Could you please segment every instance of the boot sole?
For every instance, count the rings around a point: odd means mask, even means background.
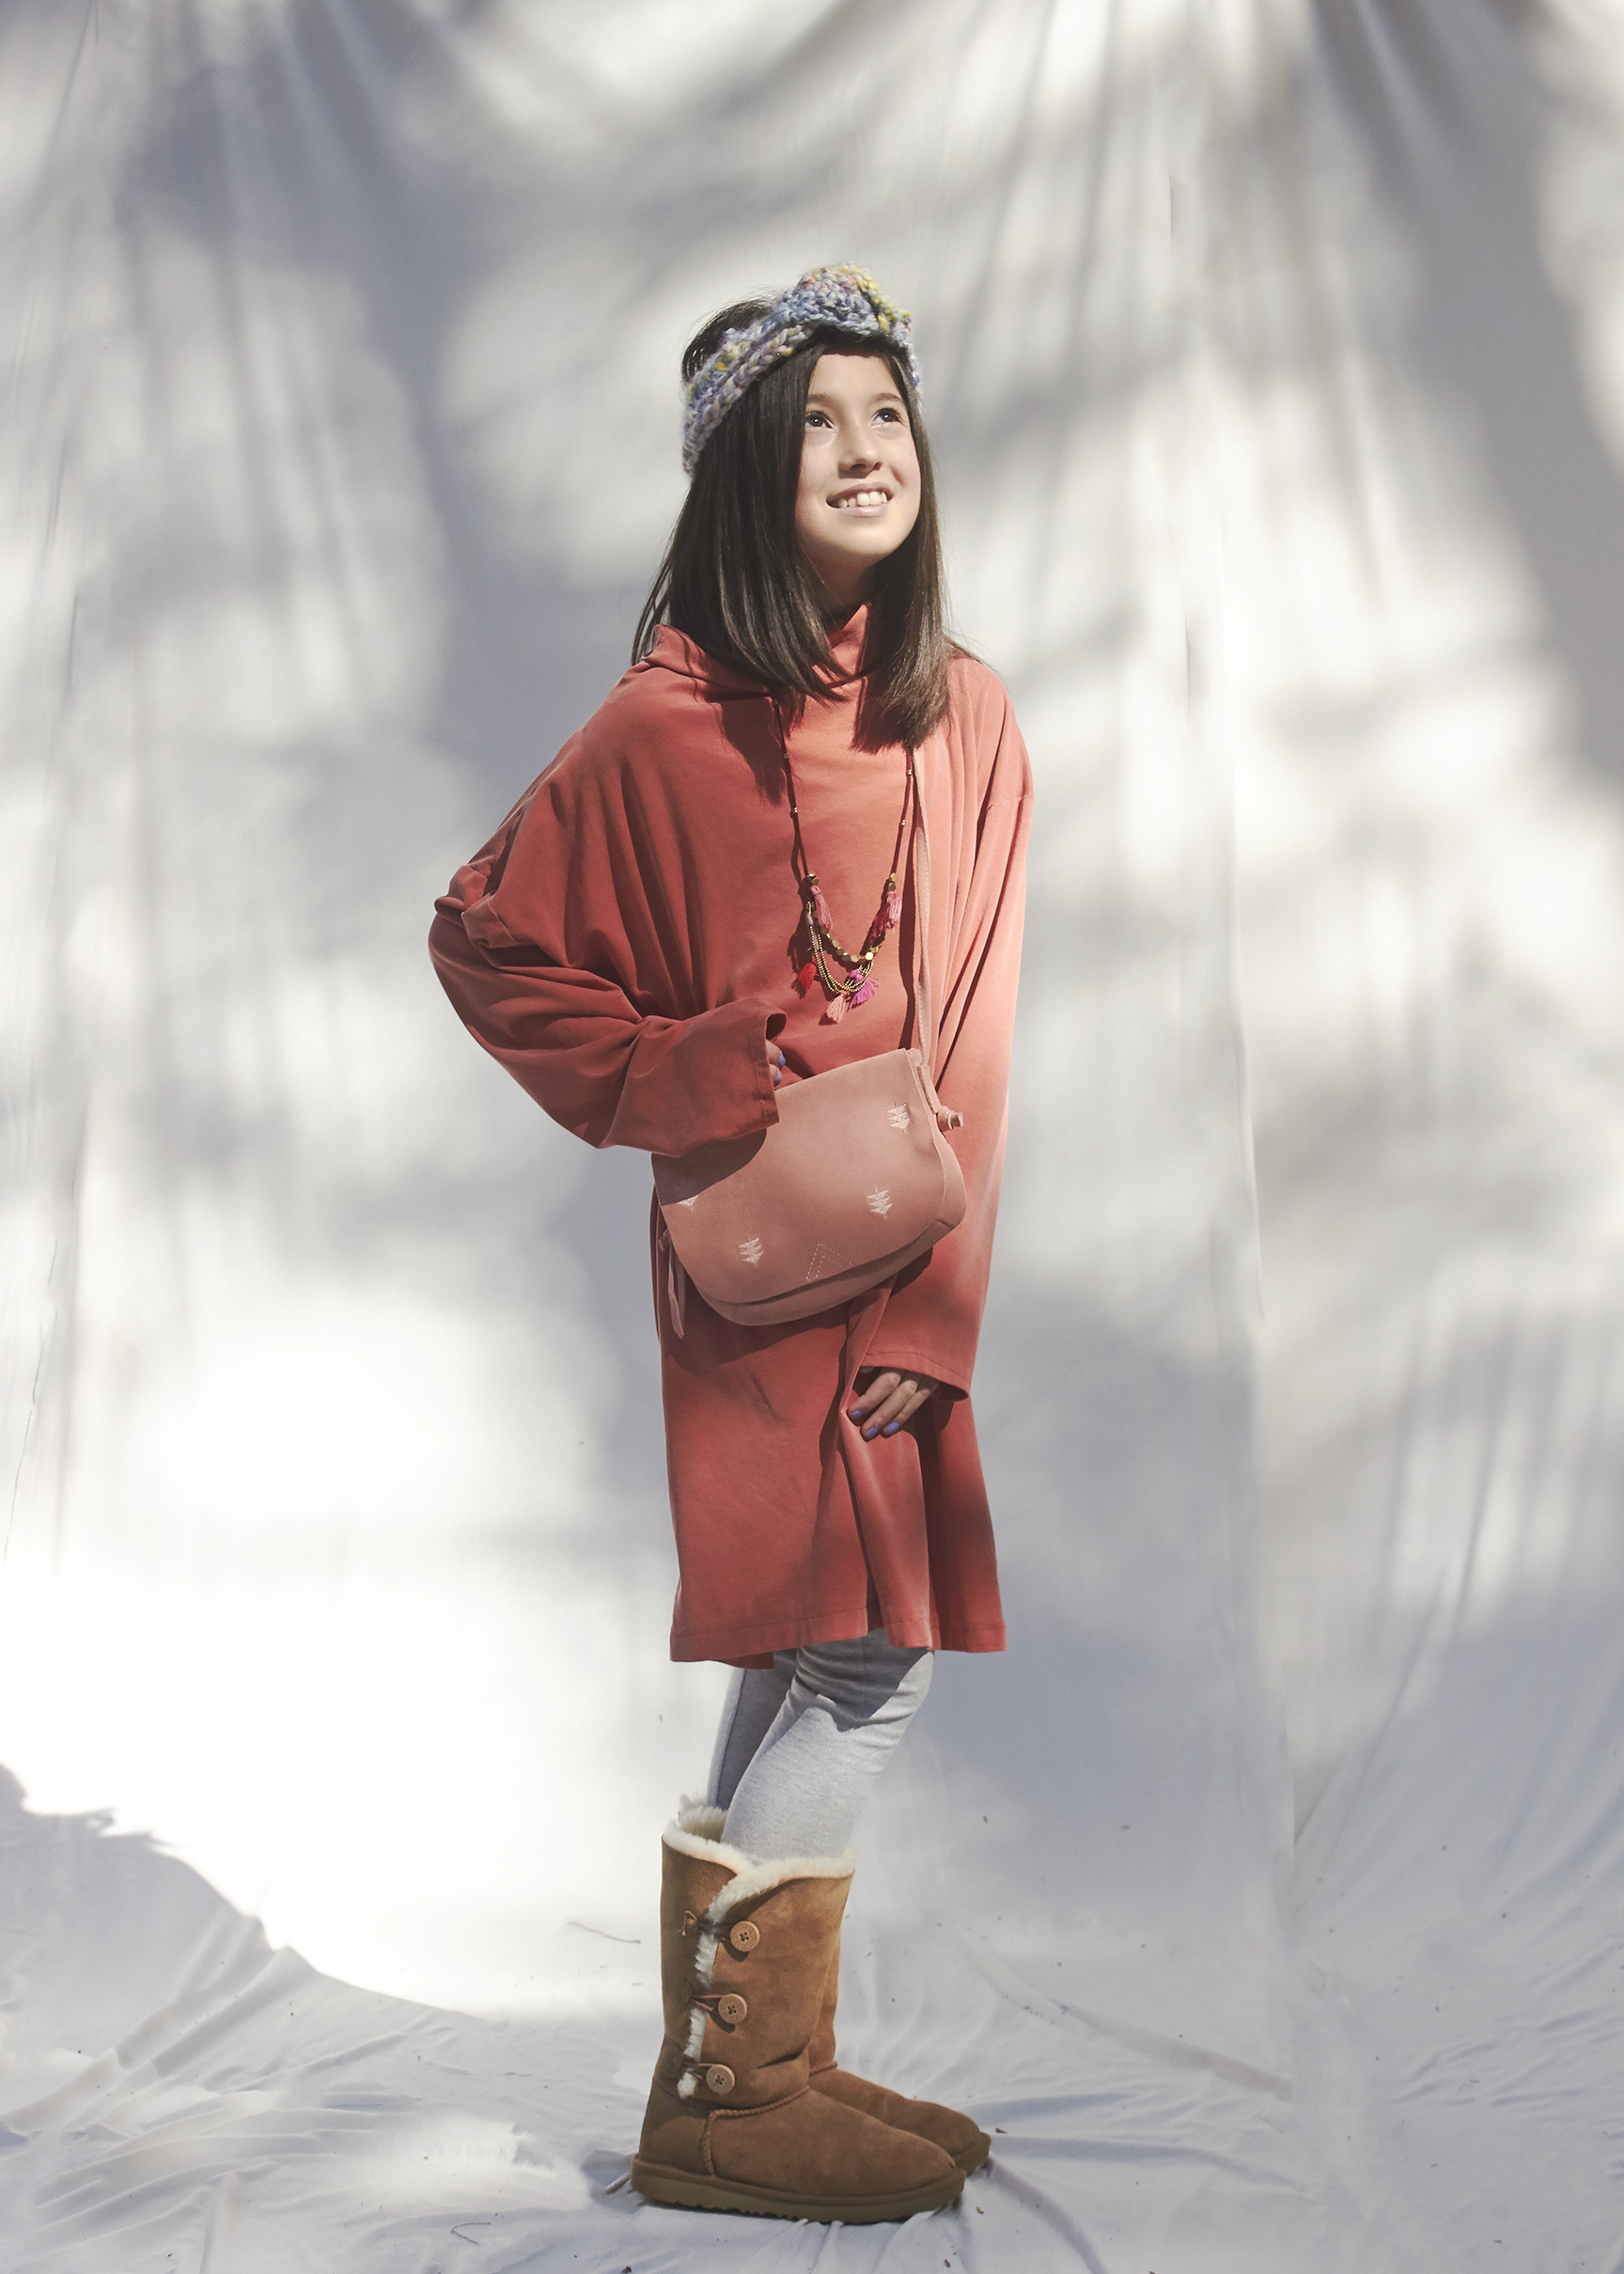
[[[828,2199],[793,2195],[706,2175],[697,2175],[633,2159],[631,2175],[632,2186],[648,2201],[668,2206],[849,2224],[903,2221],[920,2213],[945,2207],[957,2201],[962,2187],[962,2175],[956,2167],[952,2185],[939,2183],[887,2196]]]

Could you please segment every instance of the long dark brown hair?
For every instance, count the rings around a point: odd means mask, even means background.
[[[920,467],[920,509],[910,537],[876,569],[870,590],[860,740],[870,747],[898,741],[915,747],[939,722],[948,704],[948,663],[957,650],[946,630],[938,511],[924,421],[906,365],[882,340],[832,329],[820,330],[759,378],[727,414],[700,451],[689,491],[638,621],[632,661],[647,653],[661,622],[685,634],[706,651],[763,681],[792,714],[828,690],[819,672],[834,667],[816,579],[801,555],[794,525],[807,398],[816,359],[825,352],[883,355],[906,408]],[[686,382],[714,354],[726,330],[745,327],[766,312],[770,303],[751,300],[723,309],[695,336],[682,359]]]

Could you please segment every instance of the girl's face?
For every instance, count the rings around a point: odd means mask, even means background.
[[[875,568],[899,547],[914,528],[920,504],[919,468],[906,405],[885,357],[836,351],[818,356],[808,392],[795,523],[801,552],[836,610],[849,610],[866,596]]]

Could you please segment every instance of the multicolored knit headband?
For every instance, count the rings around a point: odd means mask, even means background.
[[[751,325],[726,333],[714,354],[686,385],[682,460],[685,472],[692,475],[705,443],[743,395],[775,362],[794,353],[820,329],[835,329],[863,337],[880,336],[903,354],[915,392],[921,390],[920,371],[912,348],[911,314],[889,300],[865,270],[844,265],[810,270]]]

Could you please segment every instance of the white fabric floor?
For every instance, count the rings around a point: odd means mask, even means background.
[[[1624,19],[1588,0],[7,0],[0,12],[4,847],[0,957],[8,1118],[0,1669],[0,2261],[8,2274],[417,2274],[964,2266],[1124,2274],[1624,2274]],[[825,259],[861,259],[916,311],[962,633],[1010,683],[1040,785],[1005,1210],[977,1390],[1011,1620],[1007,1657],[943,1660],[929,1707],[865,1824],[842,2002],[844,2056],[995,2125],[995,2160],[954,2212],[893,2229],[815,2229],[649,2210],[625,2184],[657,2029],[658,1830],[704,1764],[723,1674],[664,1658],[671,1583],[638,1157],[592,1155],[549,1126],[455,1027],[422,949],[430,897],[612,682],[678,496],[676,356],[710,307]]]

